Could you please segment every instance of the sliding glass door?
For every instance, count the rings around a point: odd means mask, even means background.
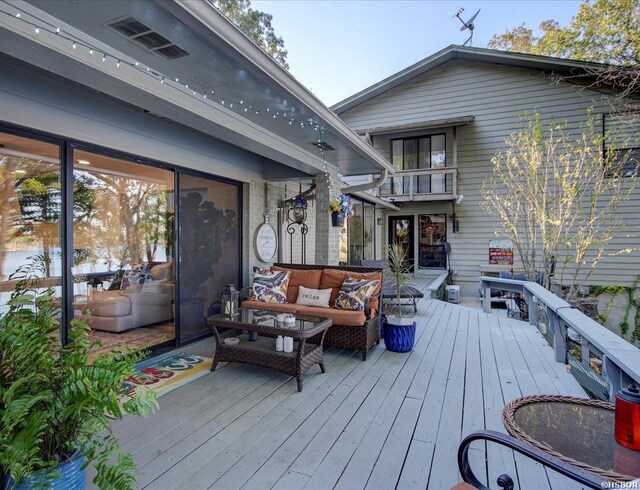
[[[73,300],[74,316],[78,318],[90,314],[87,321],[94,331],[92,335],[101,341],[104,351],[121,344],[149,347],[174,340],[175,332],[173,307],[175,286],[173,261],[174,172],[82,150],[75,150],[73,166]]]
[[[61,236],[62,204],[61,149],[59,145],[8,133],[0,132],[0,316],[7,312],[11,292],[17,281],[12,275],[22,266],[31,262],[39,256],[48,259],[37,274],[42,288],[52,287],[59,302],[62,292],[62,259]]]
[[[33,258],[47,257],[37,274],[41,288],[51,287],[60,306],[60,339],[68,342],[66,325],[73,319],[86,319],[92,329],[91,338],[103,344],[94,353],[124,344],[130,347],[169,347],[210,334],[205,317],[220,310],[220,294],[227,284],[242,287],[242,189],[239,183],[155,162],[142,163],[140,159],[84,144],[33,133],[19,128],[7,127],[0,131],[0,317],[7,312],[11,292],[18,280],[10,276]]]
[[[238,184],[186,173],[178,172],[178,194],[179,198],[178,215],[179,289],[179,314],[180,332],[179,339],[180,343],[209,334],[210,330],[206,321],[206,316],[220,312],[220,294],[227,284],[231,284],[240,289],[242,265],[241,258],[241,189]]]

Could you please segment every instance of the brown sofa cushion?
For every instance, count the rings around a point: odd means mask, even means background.
[[[363,311],[343,310],[338,310],[333,308],[329,308],[306,306],[299,306],[297,313],[300,314],[325,317],[329,318],[333,321],[333,325],[360,327],[365,324],[366,318]]]
[[[333,307],[343,282],[348,276],[356,279],[379,280],[379,284],[372,294],[375,295],[379,293],[381,288],[382,276],[380,272],[374,272],[362,273],[347,271],[332,269],[323,269],[319,289],[331,288],[332,292],[329,304]],[[378,300],[377,298],[370,301],[370,307],[373,308],[378,309]]]
[[[300,285],[313,289],[320,289],[319,286],[321,281],[322,269],[306,270],[289,269],[277,266],[273,266],[270,270],[277,271],[286,271],[290,272],[288,289],[286,294],[288,303],[296,303]],[[331,300],[329,304],[333,304]]]
[[[248,308],[262,310],[281,312],[288,313],[296,313],[300,307],[298,305],[286,303],[261,302],[252,300],[248,300],[242,302],[240,306],[243,308]]]

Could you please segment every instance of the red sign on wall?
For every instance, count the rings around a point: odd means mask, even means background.
[[[497,239],[489,241],[489,264],[506,265],[513,265],[513,260],[514,256],[513,249],[513,243],[509,240]]]

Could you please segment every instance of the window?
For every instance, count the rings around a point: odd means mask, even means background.
[[[357,200],[351,197],[355,214],[347,220],[348,261],[352,265],[359,265],[361,260],[370,260],[375,259],[374,255],[375,245],[374,241],[375,227],[375,207],[371,204]]]
[[[444,134],[438,134],[416,138],[396,139],[391,141],[391,160],[396,170],[438,169],[446,167],[446,138]],[[381,189],[381,194],[385,195],[394,194],[402,194],[406,195],[410,193],[411,180],[413,179],[413,194],[440,193],[450,192],[452,188],[452,175],[421,175],[419,176],[393,176]]]
[[[49,260],[40,276],[42,280],[40,284],[42,288],[52,287],[58,302],[62,292],[61,286],[62,268],[61,237],[61,222],[62,210],[60,146],[6,133],[0,133],[0,315],[7,311],[11,292],[17,281],[10,276],[21,266],[30,263],[30,258],[42,255],[47,256]]]
[[[433,268],[446,269],[447,265],[445,248],[446,236],[446,214],[431,214],[427,215],[419,214],[419,237],[418,241],[419,247],[418,265],[420,269],[429,268]]]
[[[640,113],[621,113],[617,114],[604,114],[603,124],[604,128],[604,148],[605,154],[613,154],[617,161],[622,175],[627,176],[631,176],[638,171],[640,163]]]
[[[73,294],[74,316],[79,319],[91,310],[92,314],[87,320],[107,350],[116,342],[150,346],[173,340],[175,336],[173,307],[174,293],[174,241],[173,237],[174,195],[174,175],[171,171],[77,149],[74,153],[73,172],[74,201],[73,206]],[[118,340],[112,340],[110,333],[117,333]]]

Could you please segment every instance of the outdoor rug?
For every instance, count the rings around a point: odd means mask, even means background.
[[[139,388],[153,389],[158,397],[205,375],[209,373],[212,363],[212,358],[173,352],[140,362],[136,367],[138,373],[136,377],[130,377],[123,383],[120,394],[120,404],[131,398]]]

